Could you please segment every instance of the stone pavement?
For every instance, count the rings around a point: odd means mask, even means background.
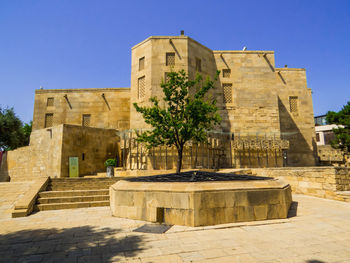
[[[297,207],[297,215],[284,220],[275,220],[245,223],[241,223],[195,228],[174,226],[163,234],[142,233],[133,231],[147,222],[112,217],[109,207],[87,208],[66,210],[46,211],[37,213],[25,218],[0,218],[0,262],[164,262],[168,263],[177,262],[240,262],[244,263],[255,262],[306,262],[310,263],[333,262],[350,262],[350,203],[335,201],[300,195],[294,195],[294,207]]]

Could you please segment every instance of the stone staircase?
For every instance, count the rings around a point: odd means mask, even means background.
[[[34,207],[34,211],[56,210],[61,209],[81,208],[88,207],[109,206],[109,186],[117,182],[121,178],[111,178],[104,177],[100,178],[56,178],[50,179],[49,183],[45,191],[39,192],[38,198]]]

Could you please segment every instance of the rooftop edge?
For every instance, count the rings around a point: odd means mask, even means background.
[[[107,91],[105,92],[112,91],[118,91],[122,92],[125,91],[129,92],[130,91],[130,87],[125,87],[121,88],[93,88],[75,89],[37,89],[35,90],[35,94],[50,93],[64,93],[81,92],[85,92],[87,91],[92,92],[96,92]]]

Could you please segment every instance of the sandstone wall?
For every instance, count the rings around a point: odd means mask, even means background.
[[[137,113],[132,104],[136,102],[140,106],[151,105],[149,99],[154,96],[158,96],[158,100],[164,98],[160,86],[161,82],[165,79],[165,72],[178,71],[183,68],[187,73],[188,61],[188,48],[187,37],[151,37],[140,43],[132,48],[131,82],[131,100],[130,119],[132,128],[150,128],[144,122],[141,115]],[[166,60],[166,53],[174,53],[174,57],[175,65],[167,65]],[[144,87],[140,88],[139,85],[139,78],[145,77],[145,82]],[[139,67],[140,58],[144,58],[144,68]]]
[[[145,40],[132,48],[131,61],[131,66],[130,101],[130,127],[135,128],[140,128],[147,127],[143,121],[141,115],[137,113],[132,103],[137,103],[141,106],[142,105],[149,105],[148,100],[152,95],[151,92],[152,68],[152,48],[151,41],[148,39]],[[144,93],[142,97],[139,93],[138,84],[138,79],[144,77]],[[139,60],[144,57],[144,68],[139,69]]]
[[[350,171],[348,168],[328,167],[292,167],[290,168],[281,168],[259,169],[252,169],[253,173],[259,176],[265,176],[283,179],[290,184],[294,193],[297,193],[315,196],[324,198],[337,199],[336,191],[350,191]]]
[[[168,72],[184,69],[192,79],[199,72],[204,78],[208,76],[213,78],[217,70],[221,71],[219,78],[215,84],[216,89],[210,92],[216,99],[220,114],[223,120],[220,126],[215,129],[236,137],[243,136],[284,139],[290,141],[290,147],[287,152],[287,166],[311,166],[315,165],[316,156],[315,137],[311,91],[307,86],[305,70],[293,68],[275,68],[275,56],[273,51],[253,51],[211,50],[193,39],[183,36],[164,36],[150,37],[133,47],[131,61],[131,89],[89,89],[67,90],[36,90],[33,124],[33,130],[45,127],[45,114],[53,114],[52,125],[65,124],[83,125],[83,115],[89,116],[88,127],[111,128],[122,130],[133,129],[149,129],[140,115],[135,111],[133,103],[137,103],[142,106],[150,105],[149,99],[156,95],[160,100],[163,96],[160,85]],[[283,166],[282,151],[266,152],[264,148],[260,153],[245,151],[232,151],[227,144],[226,155],[231,157],[235,167],[278,166]],[[172,63],[167,63],[167,54],[172,54]]]
[[[0,173],[0,177],[10,176],[12,182],[14,180],[23,180],[49,176],[55,177],[55,176],[59,177],[61,168],[62,141],[63,125],[61,125],[47,129],[33,130],[30,139],[30,145],[28,146],[19,148],[13,151],[8,151],[4,157],[1,166]]]
[[[267,134],[268,136],[279,135],[280,129],[279,130],[278,106],[275,86],[275,82],[276,77],[273,71],[274,63],[274,55],[273,51],[213,51],[215,58],[216,68],[221,71],[220,76],[220,88],[221,92],[218,97],[222,107],[222,115],[224,119],[223,126],[224,130],[243,135],[251,134],[263,136]],[[225,92],[223,87],[226,84],[232,85],[231,95],[226,102],[224,102]],[[226,69],[230,71],[229,76],[223,74]]]
[[[56,177],[69,177],[69,157],[78,157],[79,161],[79,174],[82,175],[98,173],[105,170],[104,161],[109,158],[115,158],[118,153],[118,137],[115,129],[104,129],[84,127],[64,124],[45,129],[34,130],[31,135],[29,146],[20,148],[13,151],[8,151],[1,164],[0,175],[1,180],[4,181],[9,177],[16,181],[32,179],[49,176],[53,178]]]
[[[69,157],[78,157],[79,163],[79,174],[81,175],[96,174],[94,173],[105,171],[106,169],[104,165],[105,159],[114,158],[118,155],[118,143],[119,139],[114,129],[103,129],[68,125],[64,125],[63,128],[62,149],[60,177],[69,177]]]
[[[307,88],[306,73],[304,69],[280,68],[276,68],[279,84],[277,85],[280,126],[281,133],[283,138],[290,141],[290,148],[288,152],[288,166],[312,166],[316,164],[316,157],[317,153],[314,122],[314,117],[312,99],[311,89]],[[297,110],[293,113],[290,108],[290,97],[293,96],[297,98],[296,102]]]
[[[101,128],[129,129],[130,107],[130,88],[108,88],[106,89],[81,89],[59,90],[46,90],[44,89],[35,91],[35,99],[33,121],[33,130],[45,128],[45,114],[53,114],[53,121],[52,126],[62,124],[83,125],[83,115],[90,115],[90,123],[86,126]]]
[[[311,90],[307,88],[305,69],[283,68],[275,68],[274,51],[235,51],[221,50],[213,51],[187,36],[163,36],[161,37],[151,37],[132,48],[131,98],[131,102],[136,102],[142,105],[149,105],[148,99],[153,96],[163,97],[160,85],[167,72],[183,69],[188,73],[190,78],[194,78],[196,73],[200,73],[204,78],[208,76],[213,78],[217,70],[221,71],[219,78],[215,84],[217,88],[210,92],[216,99],[223,121],[218,129],[224,132],[233,133],[237,136],[248,136],[268,138],[280,138],[290,141],[290,147],[287,152],[287,166],[311,166],[315,165],[316,150]],[[243,151],[232,153],[236,167],[259,166],[279,166],[283,164],[281,151],[261,152],[261,161],[258,153]],[[131,106],[131,128],[150,128],[143,121],[141,116]],[[172,51],[175,55],[175,65],[171,66],[166,64],[166,55]],[[140,98],[139,78],[145,77],[144,91]],[[140,69],[140,58],[145,58],[144,68]],[[291,108],[291,98],[295,99],[295,108]],[[200,61],[200,69],[196,61]],[[266,160],[265,164],[260,163]],[[227,85],[232,87],[227,89]]]
[[[318,145],[317,148],[319,160],[322,163],[329,163],[327,164],[336,163],[340,163],[344,162],[344,159],[342,151],[339,149],[335,149],[330,145]]]

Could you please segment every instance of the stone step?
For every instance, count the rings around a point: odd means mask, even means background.
[[[109,188],[109,186],[103,186],[97,185],[91,186],[87,186],[81,185],[83,186],[48,186],[46,190],[49,191],[67,191],[72,190],[76,191],[81,190],[108,190]]]
[[[42,198],[38,198],[37,203],[40,204],[49,204],[68,203],[83,202],[102,201],[108,201],[109,199],[109,195],[95,195],[93,196],[82,196],[64,197],[60,197]]]
[[[108,201],[91,201],[89,202],[79,202],[67,203],[47,204],[36,204],[34,207],[34,211],[40,211],[55,210],[66,209],[83,208],[92,207],[109,206],[110,202]]]
[[[120,177],[103,177],[89,178],[85,178],[79,177],[81,178],[51,178],[51,183],[67,183],[72,184],[76,183],[80,184],[85,183],[87,184],[103,182],[106,183],[114,183],[121,179]]]
[[[105,195],[109,195],[109,190],[107,189],[98,189],[94,190],[77,190],[57,191],[44,191],[39,193],[39,198],[46,198],[61,197],[65,197],[84,196]]]
[[[99,182],[50,182],[51,185],[73,185],[71,186],[78,185],[97,185],[95,184],[100,185],[111,185],[115,183],[114,181],[103,181]]]
[[[51,180],[47,188],[47,190],[58,191],[63,190],[61,191],[68,190],[83,190],[104,189],[110,189],[108,188],[119,180],[120,179],[107,179],[107,180],[103,178],[99,179],[92,179],[94,180],[83,179],[79,179],[75,180],[71,179],[55,180]]]

